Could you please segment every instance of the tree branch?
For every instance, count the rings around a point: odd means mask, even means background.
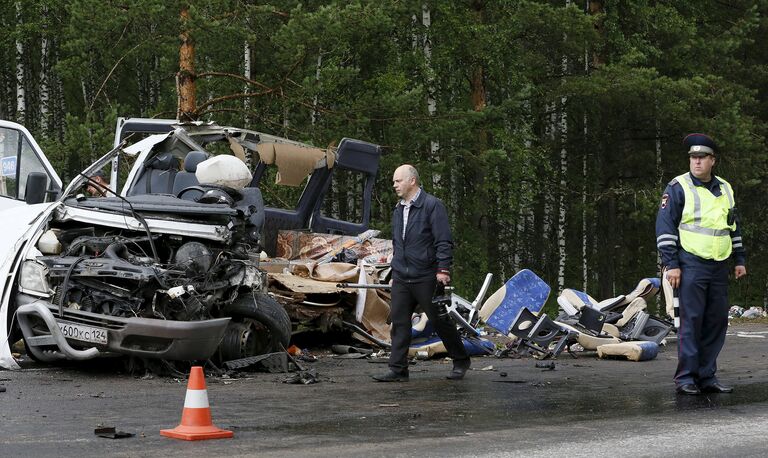
[[[199,114],[202,109],[217,103],[223,102],[228,100],[262,96],[272,93],[275,90],[270,89],[265,91],[257,93],[238,93],[220,97],[212,99],[196,107],[195,112]]]
[[[227,77],[237,79],[242,81],[248,84],[252,84],[266,90],[272,90],[269,86],[257,81],[249,79],[241,75],[224,72],[202,72],[197,75],[198,80],[200,78],[214,76]]]
[[[109,72],[103,81],[97,92],[92,99],[91,103],[88,108],[88,112],[91,112],[94,104],[98,97],[100,93],[104,88],[107,82],[124,58],[151,39],[149,37],[143,41],[139,43],[132,48],[120,57],[110,70]]]

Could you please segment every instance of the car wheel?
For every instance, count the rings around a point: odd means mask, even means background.
[[[232,318],[226,330],[219,348],[221,361],[227,361],[279,351],[288,346],[291,335],[291,324],[290,319],[282,305],[265,293],[253,293],[238,298],[223,310],[223,314]]]

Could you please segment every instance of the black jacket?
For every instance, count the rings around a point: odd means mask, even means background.
[[[403,213],[404,205],[398,203],[394,210],[393,219],[393,257],[391,265],[393,272],[393,277],[397,280],[409,282],[417,282],[434,279],[438,270],[449,273],[452,263],[452,253],[453,245],[450,227],[446,210],[441,200],[427,193],[422,189],[420,195],[410,208],[404,241],[403,236]]]

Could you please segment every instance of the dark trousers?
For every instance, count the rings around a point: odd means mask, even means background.
[[[680,314],[680,328],[678,332],[678,363],[675,380],[676,385],[695,384],[705,386],[717,382],[715,374],[717,369],[716,360],[724,344],[728,323],[728,265],[726,261],[714,261],[702,259],[681,250],[680,255],[681,281],[679,288]]]
[[[434,326],[438,335],[444,343],[450,357],[455,361],[468,361],[469,358],[455,324],[448,316],[440,317],[432,302],[437,279],[433,279],[416,283],[410,283],[394,280],[391,292],[391,303],[390,316],[392,324],[391,331],[391,350],[389,366],[392,371],[399,374],[408,373],[408,352],[411,340],[411,318],[417,304],[421,306],[430,321]]]

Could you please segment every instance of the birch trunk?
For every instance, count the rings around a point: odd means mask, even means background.
[[[50,133],[49,102],[50,104],[49,87],[50,48],[47,30],[47,19],[48,13],[47,6],[44,6],[42,12],[44,23],[41,41],[40,70],[39,79],[40,83],[39,92],[39,110],[40,114],[41,130],[46,138]]]
[[[543,196],[543,208],[541,237],[542,249],[541,256],[543,268],[548,270],[550,261],[552,259],[550,242],[553,236],[552,231],[553,225],[552,221],[553,217],[553,201],[554,197],[551,187],[546,187]],[[557,118],[556,105],[553,103],[546,106],[546,111],[549,115],[549,119],[544,131],[545,136],[549,139],[550,143],[554,145],[556,136],[557,124]]]
[[[283,102],[283,121],[282,123],[283,127],[283,131],[282,135],[287,138],[290,137],[289,132],[290,125],[289,118],[290,112],[289,105],[288,101],[284,99]]]
[[[661,125],[658,116],[655,121],[655,131],[656,137],[655,144],[656,166],[657,181],[658,185],[658,190],[663,192],[664,187],[663,182],[662,154],[661,143]],[[659,251],[655,249],[656,253],[656,262],[659,278],[661,278],[661,259]],[[658,109],[656,111],[658,114]]]
[[[83,97],[84,105],[87,106],[89,105],[89,100],[87,87],[85,78],[84,80],[83,78],[81,81],[81,92]]]
[[[244,43],[243,54],[243,72],[245,79],[251,80],[252,74],[252,60],[251,56],[252,52],[250,42],[246,40]],[[247,114],[250,110],[250,98],[246,96],[243,100],[243,107],[246,114],[246,123],[247,121]],[[245,83],[244,91],[246,94],[249,90],[249,84]]]
[[[427,107],[430,118],[436,115],[436,111],[435,84],[431,64],[432,60],[431,41],[430,29],[431,25],[431,12],[427,3],[422,3],[422,25],[424,29],[422,48],[425,60],[427,73]],[[433,138],[430,142],[430,159],[436,163],[440,163],[439,152],[440,146],[438,141]],[[441,180],[441,175],[435,171],[432,175],[433,186],[438,187]]]
[[[588,151],[585,146],[583,153],[582,160],[582,191],[581,189],[582,216],[582,291],[588,292],[589,267],[588,264],[588,225],[587,218],[588,214],[587,209],[587,194],[589,178],[588,175]],[[583,131],[584,145],[589,145],[588,115],[585,111],[583,118]],[[585,46],[584,57],[584,71],[585,75],[589,75],[589,48]],[[590,6],[590,1],[586,0],[586,10],[588,13]]]
[[[560,151],[560,167],[559,171],[560,177],[559,184],[558,209],[558,224],[557,229],[558,251],[558,293],[564,289],[565,285],[566,245],[567,204],[565,200],[566,194],[568,166],[568,154],[566,146],[568,128],[566,111],[565,106],[567,100],[564,96],[561,101],[561,110],[559,123],[561,148]],[[567,61],[564,58],[564,67]]]
[[[150,109],[156,109],[159,102],[160,82],[160,77],[158,76],[158,72],[160,65],[160,59],[156,51],[152,51],[152,54],[150,70],[148,77],[148,105]],[[157,30],[158,25],[154,23],[150,25],[150,33],[155,34]]]
[[[314,128],[319,117],[318,109],[319,101],[319,96],[317,91],[313,99],[313,108],[311,116],[311,124]],[[316,88],[319,88],[320,77],[321,73],[322,61],[322,47],[318,53],[315,72],[315,80]]]
[[[562,291],[565,285],[566,245],[566,241],[567,205],[565,201],[566,193],[568,165],[568,152],[566,147],[567,141],[568,128],[566,107],[567,101],[567,97],[562,97],[560,102],[559,125],[560,143],[561,147],[560,152],[560,179],[559,183],[560,189],[558,207],[558,227],[557,231],[558,249],[558,293]],[[562,58],[562,66],[563,74],[566,74],[568,67],[568,61],[566,57]],[[565,7],[571,6],[571,0],[565,0]]]
[[[54,80],[54,89],[51,118],[52,124],[52,129],[59,141],[63,141],[64,135],[64,127],[65,113],[67,112],[67,108],[64,93],[64,88],[63,81],[58,72],[53,74]],[[54,38],[54,44],[52,48],[53,57],[52,62],[57,62],[59,55],[58,51],[59,46],[56,40]]]
[[[147,79],[141,66],[138,58],[137,57],[135,67],[135,75],[137,82],[138,91],[137,95],[139,111],[144,117],[147,109],[148,89]]]
[[[582,291],[588,291],[588,280],[589,276],[588,263],[588,228],[587,195],[589,178],[588,173],[588,154],[585,148],[582,160],[582,188],[581,192],[582,214],[582,268],[583,272],[582,281]],[[583,119],[584,125],[584,131],[585,145],[587,144],[588,136],[588,120],[586,112]]]
[[[160,80],[158,76],[158,72],[160,65],[160,59],[157,55],[153,55],[152,62],[152,68],[150,74],[150,98],[149,103],[151,108],[157,107],[159,102],[160,86]]]
[[[17,37],[15,44],[16,46],[16,118],[18,122],[23,124],[25,123],[26,101],[26,95],[24,85],[24,75],[25,71],[24,64],[24,46],[21,37]],[[22,2],[16,2],[16,15],[17,25],[20,30],[23,22],[22,15]]]

